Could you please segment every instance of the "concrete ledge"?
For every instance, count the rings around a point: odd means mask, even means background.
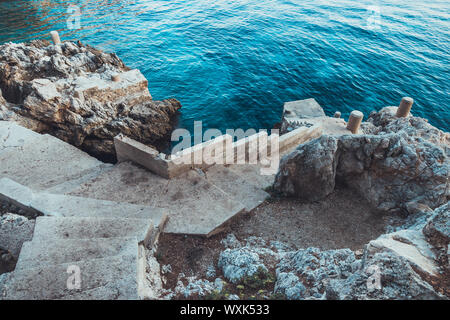
[[[131,204],[123,202],[119,202],[64,195],[36,192],[7,178],[0,179],[0,199],[13,204],[34,215],[40,215],[56,217],[74,218],[89,217],[94,218],[139,219],[153,221],[153,228],[150,228],[144,239],[145,243],[151,245],[155,242],[160,232],[163,230],[168,219],[167,211],[161,208],[155,208],[148,206]]]
[[[223,156],[226,150],[226,146],[232,142],[232,138],[229,134],[225,134],[208,141],[193,146],[175,154],[171,156],[171,162],[176,165],[187,165],[190,163],[190,168],[200,168],[205,169],[215,164],[219,158],[223,161]]]
[[[154,149],[141,143],[120,134],[114,138],[114,142],[117,158],[119,162],[132,161],[143,166],[149,170],[167,179],[171,178],[169,170],[169,162],[165,158],[165,154],[161,153]]]
[[[205,169],[215,164],[219,158],[223,157],[227,143],[231,143],[232,137],[226,134],[209,141],[188,148],[169,157],[163,153],[160,153],[156,150],[143,144],[122,135],[118,135],[114,139],[116,154],[119,162],[131,161],[141,165],[150,171],[158,175],[167,179],[171,179],[184,173],[194,168],[198,168]]]
[[[309,128],[307,127],[301,127],[283,135],[279,136],[279,153],[283,153],[307,141],[318,137],[322,135],[322,126],[314,126]]]
[[[234,142],[233,137],[228,134],[223,135],[209,141],[199,144],[193,146],[169,156],[165,155],[150,147],[122,135],[118,135],[114,139],[117,157],[120,162],[130,161],[141,165],[150,171],[166,179],[172,179],[194,168],[206,169],[216,164],[257,164],[259,160],[266,158],[272,154],[272,147],[271,138],[265,130],[258,133]],[[318,125],[310,127],[302,127],[281,136],[276,135],[279,140],[278,150],[281,153],[309,140],[317,137],[322,134],[322,126]]]
[[[256,164],[259,158],[259,150],[267,147],[268,135],[267,131],[260,131],[259,133],[255,134],[232,143],[232,149],[234,161],[235,162],[230,164]]]

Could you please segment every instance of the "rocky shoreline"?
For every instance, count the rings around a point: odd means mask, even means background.
[[[41,133],[48,133],[77,147],[102,160],[115,161],[113,138],[120,133],[146,144],[162,149],[170,139],[177,110],[181,108],[180,102],[175,99],[159,101],[153,100],[148,89],[148,82],[139,70],[131,70],[114,54],[105,53],[87,45],[67,41],[55,46],[44,40],[38,40],[27,43],[8,43],[0,46],[0,120],[13,120],[28,128]]]
[[[372,210],[380,214],[379,218],[395,216],[381,235],[356,250],[348,248],[324,249],[316,247],[298,247],[269,238],[279,230],[271,230],[265,239],[258,233],[238,239],[230,226],[228,235],[220,234],[211,239],[195,239],[195,245],[212,241],[213,245],[202,252],[195,252],[186,258],[192,264],[202,256],[212,257],[200,272],[189,274],[194,268],[182,261],[167,261],[162,258],[161,248],[174,246],[173,239],[162,237],[158,247],[147,253],[147,281],[154,299],[247,299],[448,299],[450,295],[450,203],[450,134],[437,129],[420,117],[396,117],[396,107],[387,107],[370,115],[367,121],[362,123],[360,134],[351,134],[345,127],[345,120],[327,117],[321,108],[308,101],[316,109],[304,119],[285,113],[280,126],[284,132],[320,123],[326,128],[323,135],[299,146],[282,158],[273,186],[267,189],[271,196],[265,203],[273,202],[286,207],[285,200],[294,198],[306,207],[321,201],[331,201],[331,196],[339,187],[356,196],[343,201],[351,214],[365,205],[372,219]],[[46,41],[35,41],[25,44],[8,43],[0,46],[0,120],[12,121],[40,133],[48,133],[79,148],[100,159],[115,162],[115,154],[113,138],[120,133],[146,145],[161,148],[173,129],[173,121],[181,104],[175,99],[154,101],[148,90],[148,82],[138,70],[130,70],[115,54],[107,54],[80,43],[66,42],[56,46]],[[0,229],[3,243],[11,240],[10,233],[24,233],[23,241],[30,240],[33,218],[26,219],[8,207],[2,207]],[[18,256],[20,249],[8,242],[11,251],[0,250],[5,273],[14,267],[10,255]],[[132,171],[121,175],[126,184],[135,187],[139,182]],[[195,237],[186,235],[180,240],[176,250],[186,250],[186,243]],[[178,191],[171,201],[183,200],[182,194]],[[364,200],[356,206],[353,202],[357,197]],[[258,216],[257,207],[251,214]],[[302,225],[298,225],[298,232],[302,232]],[[179,251],[171,256],[182,256]]]
[[[239,240],[231,233],[221,241],[222,248],[217,260],[212,262],[220,276],[214,280],[199,277],[186,277],[184,273],[178,276],[177,286],[169,292],[169,297],[188,298],[217,298],[236,299],[243,298],[272,299],[276,297],[283,299],[343,300],[388,299],[448,299],[450,295],[450,267],[449,263],[450,237],[450,190],[449,186],[450,166],[450,135],[435,128],[424,119],[411,116],[400,118],[395,117],[396,107],[387,107],[378,112],[373,112],[367,121],[362,124],[362,135],[324,135],[300,146],[282,159],[272,192],[279,199],[290,197],[298,198],[307,203],[326,199],[337,185],[350,189],[366,199],[368,203],[382,214],[393,214],[396,218],[386,227],[386,233],[366,244],[363,250],[353,251],[349,249],[323,250],[313,247],[296,250],[282,242],[268,241],[257,236]],[[260,294],[249,283],[259,283]]]

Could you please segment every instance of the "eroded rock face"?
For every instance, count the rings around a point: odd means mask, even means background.
[[[275,189],[285,195],[312,201],[326,197],[333,191],[336,182],[344,183],[366,198],[373,206],[384,211],[407,210],[410,202],[435,208],[450,200],[450,191],[448,181],[450,174],[450,135],[430,126],[424,119],[412,117],[399,119],[394,116],[392,108],[386,108],[372,115],[369,120],[372,134],[360,135],[323,136],[299,147],[294,151],[282,159],[274,185]]]
[[[0,46],[0,88],[2,93],[0,115],[5,120],[16,120],[34,130],[47,132],[84,150],[97,157],[106,158],[114,157],[113,137],[120,133],[146,144],[158,147],[172,130],[172,118],[181,106],[177,100],[154,101],[148,90],[148,82],[138,70],[131,70],[114,54],[108,54],[79,43],[65,42],[60,45],[52,45],[46,41],[33,41],[25,44],[8,43]],[[112,75],[120,74],[120,81],[116,82],[112,81]]]
[[[30,220],[23,216],[10,213],[6,213],[0,217],[0,274],[14,270],[18,258],[21,250],[22,244],[26,241],[30,241],[32,237],[35,223],[34,220]]]

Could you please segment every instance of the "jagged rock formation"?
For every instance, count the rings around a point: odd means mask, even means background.
[[[450,200],[450,189],[448,180],[450,173],[450,135],[435,128],[422,119],[414,117],[396,118],[393,108],[389,107],[371,115],[365,127],[365,131],[369,131],[373,134],[361,135],[339,135],[333,136],[325,135],[304,145],[300,145],[295,151],[282,159],[279,172],[274,185],[274,189],[285,195],[312,201],[326,197],[333,191],[336,183],[343,183],[362,195],[374,206],[384,211],[410,210],[420,205],[425,205],[434,209]]]
[[[245,277],[255,274],[261,266],[266,269],[276,268],[275,293],[283,294],[287,299],[384,299],[446,299],[450,296],[448,253],[450,234],[450,225],[449,220],[450,202],[427,214],[427,221],[398,232],[383,235],[367,244],[364,254],[357,254],[349,249],[327,250],[323,251],[317,248],[309,248],[297,250],[288,249],[282,250],[262,241],[244,245],[239,243],[232,248],[224,250],[219,259],[219,266],[222,270],[226,279],[233,282],[238,282]]]
[[[154,101],[149,93],[147,79],[137,70],[131,70],[114,54],[105,53],[80,43],[65,42],[60,45],[52,45],[47,41],[34,41],[23,44],[8,43],[0,46],[0,120],[14,120],[35,131],[49,133],[86,151],[92,155],[105,159],[114,159],[113,137],[120,133],[146,144],[158,147],[163,144],[172,130],[173,117],[181,105],[176,99]],[[114,82],[111,77],[118,74],[121,81]]]
[[[22,244],[26,241],[31,240],[34,228],[34,220],[30,220],[23,216],[10,213],[6,213],[0,217],[0,274],[14,270],[18,258],[21,250]]]

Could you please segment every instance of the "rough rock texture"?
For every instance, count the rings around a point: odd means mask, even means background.
[[[389,107],[370,116],[367,127],[371,127],[372,134],[360,135],[323,136],[299,147],[294,151],[282,159],[279,172],[276,177],[274,188],[285,195],[313,201],[328,196],[333,190],[336,182],[343,183],[362,195],[375,207],[384,211],[406,211],[410,202],[435,208],[450,200],[449,176],[450,172],[450,135],[439,130],[428,124],[424,119],[412,117],[399,119],[393,115],[395,110]]]
[[[396,232],[383,235],[368,243],[364,252],[354,252],[349,249],[329,250],[323,251],[317,248],[294,250],[280,243],[266,243],[263,239],[252,237],[241,243],[231,234],[221,242],[227,248],[221,253],[218,263],[224,274],[225,279],[236,284],[262,266],[267,270],[275,270],[277,276],[273,294],[280,294],[288,299],[357,299],[361,300],[372,299],[448,299],[450,295],[450,270],[448,259],[450,220],[449,222],[450,202],[432,211],[427,211],[425,221],[420,215],[416,222]]]
[[[227,279],[233,283],[236,283],[243,278],[251,276],[257,273],[259,269],[267,270],[263,263],[260,260],[258,253],[250,249],[246,248],[240,248],[236,249],[227,249],[221,253],[218,263],[219,268],[221,268],[226,279]]]
[[[23,242],[31,240],[33,233],[35,221],[16,214],[8,213],[0,217],[0,274],[14,270]]]
[[[0,46],[0,119],[17,121],[33,130],[49,133],[82,149],[95,156],[105,159],[114,158],[113,137],[120,133],[146,144],[158,147],[164,143],[172,128],[172,118],[181,106],[177,100],[153,101],[148,89],[148,82],[138,70],[131,70],[114,54],[105,53],[80,43],[65,42],[60,45],[52,45],[47,41],[34,41],[24,44],[8,43]],[[120,81],[114,82],[110,77],[120,74]]]
[[[315,298],[321,298],[323,294],[325,286],[328,282],[330,278],[346,278],[352,274],[358,267],[355,258],[354,253],[349,249],[322,251],[316,248],[310,248],[306,249],[287,253],[281,260],[277,267],[277,281],[275,291],[284,293],[288,299],[298,299],[307,296]],[[293,281],[295,276],[299,280]],[[297,288],[297,290],[292,290],[292,288]]]

